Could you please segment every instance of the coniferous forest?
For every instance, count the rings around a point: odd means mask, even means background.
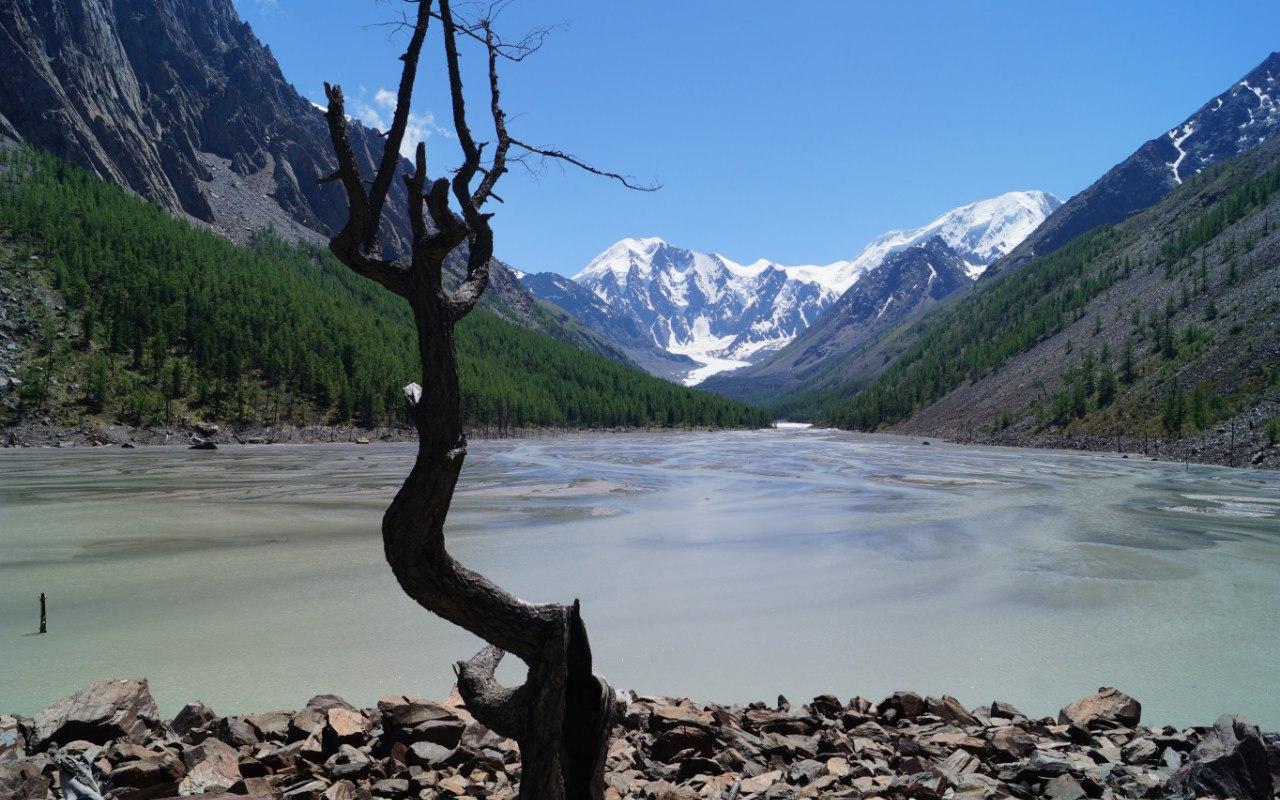
[[[976,287],[975,291],[917,323],[914,340],[882,374],[842,399],[811,398],[818,420],[840,427],[874,431],[903,421],[962,386],[999,373],[1014,358],[1046,344],[1073,325],[1085,335],[1054,346],[1057,376],[1035,381],[1022,407],[1004,407],[985,423],[996,433],[1028,418],[1038,430],[1176,437],[1205,431],[1249,408],[1271,409],[1280,386],[1280,365],[1267,357],[1280,331],[1280,303],[1271,298],[1275,263],[1259,244],[1275,230],[1273,201],[1280,192],[1280,167],[1269,153],[1253,153],[1202,174],[1143,218],[1086,233],[1061,249]],[[1265,424],[1268,431],[1280,431],[1279,415]]]
[[[171,424],[183,417],[262,424],[356,424],[369,427],[404,423],[401,386],[417,378],[418,358],[411,314],[401,300],[351,273],[320,246],[292,244],[264,231],[245,248],[174,217],[135,196],[46,154],[17,149],[0,152],[0,263],[44,285],[50,298],[32,336],[34,351],[23,374],[20,413],[41,414],[65,423],[90,418],[115,419],[134,425]],[[768,423],[762,411],[703,392],[687,389],[517,325],[481,309],[460,325],[458,338],[464,410],[469,425],[504,430],[528,426],[760,426]]]

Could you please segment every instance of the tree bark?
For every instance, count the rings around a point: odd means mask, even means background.
[[[592,655],[577,599],[571,605],[526,603],[453,559],[445,548],[444,525],[467,452],[454,333],[456,323],[474,308],[487,288],[494,241],[488,214],[480,211],[507,168],[506,157],[512,144],[546,157],[558,158],[631,186],[624,177],[598,170],[560,152],[531,148],[510,138],[500,100],[497,65],[513,48],[495,37],[487,19],[455,25],[448,0],[439,0],[439,12],[432,12],[432,0],[420,0],[402,67],[395,116],[377,172],[370,183],[361,175],[350,142],[341,87],[326,85],[328,126],[338,168],[322,182],[339,181],[347,197],[348,221],[330,241],[330,251],[350,269],[406,299],[414,313],[421,364],[421,391],[406,392],[420,444],[414,466],[383,517],[384,554],[401,588],[424,608],[488,641],[491,645],[457,667],[459,692],[475,718],[498,734],[517,740],[521,753],[520,797],[529,800],[600,800],[608,740],[616,713],[614,689],[592,672]],[[414,174],[406,176],[413,233],[412,254],[407,264],[381,258],[377,233],[387,189],[397,170],[418,61],[429,21],[441,21],[455,132],[465,160],[451,179],[427,180],[425,145],[417,145]],[[468,127],[457,44],[458,32],[486,46],[492,122],[497,141],[486,168],[482,166],[483,144],[476,144]],[[493,673],[508,651],[528,665],[526,683],[512,690],[497,683]],[[467,274],[451,292],[442,283],[444,260],[464,241],[468,244]],[[449,208],[450,193],[460,209],[460,217]]]
[[[460,693],[475,718],[499,734],[517,740],[521,753],[520,798],[597,799],[603,795],[603,773],[607,743],[615,714],[613,688],[592,673],[591,651],[577,600],[571,606],[524,603],[481,575],[457,563],[445,549],[443,527],[466,455],[466,438],[462,427],[456,357],[449,306],[443,302],[414,302],[425,390],[411,412],[420,437],[416,464],[382,519],[385,556],[404,592],[424,607],[493,644],[458,668]],[[514,653],[528,665],[527,682],[514,691],[498,685],[493,674],[505,651]]]

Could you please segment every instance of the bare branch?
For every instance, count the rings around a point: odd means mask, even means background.
[[[476,144],[466,120],[464,94],[456,38],[456,27],[452,16],[450,0],[440,0],[440,15],[444,30],[444,40],[455,132],[464,155],[464,162],[453,177],[452,186],[453,194],[461,209],[464,221],[469,231],[468,275],[449,299],[450,313],[455,322],[471,311],[485,290],[489,280],[489,262],[493,253],[493,236],[489,221],[492,215],[480,213],[470,188],[471,182],[480,169],[483,145]]]
[[[481,207],[492,193],[495,184],[507,170],[506,163],[507,154],[512,143],[506,125],[506,115],[501,106],[495,40],[491,28],[486,20],[484,39],[488,56],[488,71],[490,91],[490,107],[497,139],[492,165],[486,170],[482,170],[484,176],[480,185],[472,197],[472,202],[476,208]]]
[[[405,177],[407,191],[412,238],[411,246],[415,259],[421,248],[421,244],[427,235],[425,226],[424,205],[424,187],[426,172],[426,151],[425,142],[419,142],[415,150],[415,172],[411,175]]]
[[[616,180],[629,189],[646,192],[653,192],[661,188],[661,184],[656,182],[648,184],[638,184],[633,177],[600,169],[572,155],[559,150],[537,147],[526,143],[518,139],[512,138],[510,143],[530,153],[538,155],[548,159],[559,160],[570,164],[591,174]]]
[[[325,83],[325,90],[328,101],[328,108],[325,114],[338,166],[332,175],[322,178],[322,182],[341,181],[347,197],[348,207],[348,219],[341,231],[330,240],[330,249],[340,260],[355,272],[386,287],[397,294],[404,295],[407,291],[404,267],[398,264],[367,256],[361,252],[361,242],[369,221],[369,205],[356,159],[350,143],[343,92],[340,86]]]
[[[501,59],[512,62],[521,62],[541,49],[547,39],[553,32],[569,28],[566,23],[532,29],[516,41],[496,40],[497,55]],[[453,18],[457,32],[480,43],[484,43],[483,30],[486,22],[491,24],[496,21],[502,10],[511,4],[510,0],[490,4],[488,9],[476,19],[464,19],[455,13]],[[364,29],[385,27],[393,29],[393,33],[403,30],[411,30],[414,26],[408,15],[401,13],[400,19],[373,23],[363,26]],[[431,12],[430,17],[443,21],[439,12]]]
[[[527,689],[523,686],[517,689],[510,689],[499,684],[495,677],[496,670],[505,652],[491,644],[467,661],[457,663],[458,690],[468,709],[481,724],[505,737],[520,739],[525,736],[527,727],[526,721],[530,710]]]
[[[366,252],[375,250],[376,246],[382,210],[394,175],[400,163],[400,149],[409,118],[413,88],[420,53],[427,30],[431,9],[431,0],[419,0],[417,20],[405,52],[401,57],[403,67],[397,94],[397,101],[390,129],[387,133],[382,158],[369,195],[369,217],[363,239]]]

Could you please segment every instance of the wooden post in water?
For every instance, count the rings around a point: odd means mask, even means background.
[[[46,599],[46,595],[43,591],[40,595],[40,616],[39,633],[43,634],[47,633],[47,622]]]

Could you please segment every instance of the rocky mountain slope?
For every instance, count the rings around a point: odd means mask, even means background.
[[[1033,257],[1055,251],[1079,235],[1098,226],[1118,223],[1134,212],[1150,207],[1178,186],[1207,167],[1230,158],[1280,133],[1280,52],[1273,53],[1239,81],[1209,101],[1181,123],[1143,144],[1139,149],[1061,207],[1041,227],[988,274],[992,275],[1023,265]]]
[[[987,281],[917,324],[911,342],[883,374],[851,398],[820,405],[819,420],[843,427],[890,430],[975,441],[1098,448],[1233,465],[1280,466],[1280,139],[1272,139],[1233,159],[1189,177],[1163,201],[1118,225],[1089,232],[1059,250]]]
[[[1273,54],[1241,80],[1212,100],[1174,129],[1150,141],[1085,190],[1061,206],[1004,257],[994,260],[980,277],[979,284],[1025,265],[1038,254],[1052,253],[1083,232],[1120,221],[1154,204],[1175,188],[1206,169],[1273,137],[1280,129],[1276,90],[1280,75],[1280,54]],[[761,364],[719,376],[705,387],[731,396],[766,404],[779,414],[807,417],[824,407],[848,399],[913,347],[920,331],[920,314],[906,316],[898,325],[844,349],[828,348],[824,363],[806,363],[802,348],[816,353],[810,342],[797,342]]]
[[[724,395],[738,397],[770,397],[786,391],[821,373],[828,365],[892,329],[905,319],[917,317],[954,292],[971,284],[972,265],[960,257],[939,234],[929,239],[888,255],[881,264],[870,270],[835,302],[817,321],[786,347],[769,359],[756,366],[711,377],[703,386]]]
[[[974,276],[1019,242],[1059,205],[1055,197],[1042,191],[1011,193],[953,209],[920,228],[891,231],[874,239],[855,258],[822,266],[785,266],[764,259],[744,265],[719,254],[687,250],[654,237],[622,240],[598,256],[570,281],[550,273],[523,276],[522,283],[539,297],[564,306],[597,333],[623,347],[629,355],[652,371],[693,384],[727,370],[763,361],[809,329],[839,297],[895,253],[936,237],[961,261],[963,275]],[[891,318],[900,318],[906,298],[901,296]]]
[[[670,352],[659,347],[633,317],[618,313],[602,299],[570,278],[551,272],[532,274],[516,272],[518,279],[534,296],[564,311],[600,338],[618,347],[627,358],[650,373],[671,380],[679,380],[698,365],[687,356]]]
[[[265,227],[293,240],[321,243],[345,221],[346,207],[340,186],[316,182],[335,168],[323,113],[287,82],[273,56],[237,14],[231,0],[0,0],[0,136],[5,132],[142,195],[165,208],[209,226],[241,244]],[[495,271],[485,306],[499,315],[623,361],[621,350],[541,307],[501,264]],[[385,250],[403,253],[409,234],[404,183],[394,180],[382,235]],[[352,144],[367,175],[382,155],[384,136],[352,120]],[[459,253],[452,266],[459,275],[464,261]]]

